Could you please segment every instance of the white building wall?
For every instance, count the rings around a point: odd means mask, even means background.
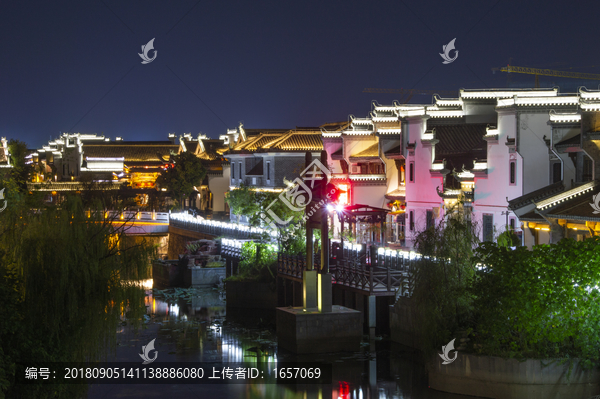
[[[523,195],[523,159],[518,152],[511,153],[506,145],[507,138],[516,138],[516,114],[512,112],[499,112],[498,117],[498,142],[487,142],[487,160],[488,172],[487,177],[475,177],[475,200],[473,206],[473,220],[477,222],[480,239],[483,239],[483,214],[489,214],[493,216],[494,232],[494,237],[506,230],[506,215],[502,213],[507,211],[508,201]],[[516,173],[514,186],[510,182],[510,161],[516,161]],[[518,230],[520,226],[519,221],[515,219],[515,226]],[[513,212],[509,216],[515,217]]]
[[[223,176],[208,176],[208,185],[210,190],[213,195],[213,211],[218,212],[225,211],[225,193],[229,191],[230,179],[230,165],[223,165]]]
[[[389,159],[382,157],[385,162],[386,168],[387,188],[386,193],[396,190],[398,188],[399,176],[398,178],[399,172],[393,159]]]
[[[550,139],[552,133],[551,128],[547,123],[550,119],[547,110],[543,113],[521,113],[517,120],[519,132],[519,136],[517,139],[517,146],[519,154],[523,157],[523,194],[526,194],[549,185],[550,181],[549,151],[544,141],[543,137]]]
[[[369,186],[360,186],[352,185],[352,204],[358,204],[369,205],[375,207],[382,208],[386,208],[385,203],[386,201],[384,197],[387,191],[387,185]]]
[[[410,247],[413,246],[415,236],[419,231],[423,231],[426,226],[426,212],[435,208],[442,208],[443,203],[442,199],[437,192],[436,187],[443,188],[443,177],[432,177],[430,170],[433,162],[433,147],[428,145],[424,145],[421,140],[426,130],[426,118],[410,118],[408,125],[408,143],[415,143],[414,155],[408,154],[405,167],[407,172],[405,177],[406,185],[406,245]],[[414,162],[414,181],[410,182],[410,164]],[[411,232],[410,225],[410,219],[411,211],[414,216],[414,228]],[[440,219],[443,213],[440,211]],[[436,223],[440,222],[438,217]]]

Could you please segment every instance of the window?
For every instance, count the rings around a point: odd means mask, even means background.
[[[414,182],[414,162],[411,162],[409,166],[409,180],[410,182]]]
[[[491,214],[484,214],[483,217],[483,241],[489,241],[489,242],[493,241],[493,215]]]
[[[511,217],[509,220],[509,222],[510,230],[514,231],[515,229],[516,221],[514,217]]]
[[[428,229],[434,227],[434,215],[433,210],[427,210],[426,213],[426,228]]]
[[[266,162],[267,176],[267,182],[269,182],[271,178],[270,167],[270,161],[268,161]]]
[[[411,210],[409,213],[409,225],[410,231],[414,231],[414,211]]]
[[[231,171],[231,178],[233,182],[235,179],[235,164],[232,164]]]
[[[239,175],[238,179],[240,179],[241,181],[242,177],[242,164],[240,161],[239,166]]]
[[[516,183],[516,160],[511,160],[510,163],[510,169],[509,174],[510,178],[509,182],[511,185],[515,185]]]
[[[561,162],[554,162],[552,165],[552,183],[556,183],[561,181],[562,179],[562,167]]]

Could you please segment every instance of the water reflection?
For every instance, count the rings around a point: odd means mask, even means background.
[[[141,345],[155,338],[160,361],[169,362],[195,362],[242,363],[247,367],[254,367],[259,363],[271,363],[272,367],[278,362],[319,362],[333,364],[333,383],[329,385],[300,385],[262,384],[184,385],[174,386],[152,385],[136,385],[135,391],[125,386],[115,386],[109,391],[114,395],[148,397],[164,397],[193,398],[208,395],[212,398],[309,398],[356,399],[377,398],[412,399],[464,399],[468,397],[429,390],[423,366],[418,363],[414,354],[406,348],[386,341],[364,342],[361,351],[334,354],[298,355],[278,349],[275,331],[271,328],[265,328],[265,320],[241,324],[226,318],[223,293],[210,289],[190,291],[147,291],[146,303],[147,313],[144,322],[145,329],[136,331],[129,325],[122,326],[118,334],[121,350],[120,361],[137,361]],[[90,390],[90,398],[117,397],[106,393],[108,388]]]

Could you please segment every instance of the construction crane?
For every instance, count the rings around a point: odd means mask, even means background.
[[[600,80],[600,74],[583,73],[573,72],[560,71],[556,70],[532,68],[528,67],[523,67],[507,65],[506,67],[496,68],[492,68],[493,72],[497,71],[511,73],[516,73],[531,74],[535,75],[535,88],[539,88],[539,76],[552,76],[557,77],[581,79],[586,80]]]
[[[415,94],[420,95],[430,95],[439,94],[437,95],[453,98],[457,98],[457,91],[439,90],[431,90],[409,89],[394,89],[372,88],[365,88],[362,93],[372,93],[395,94],[400,94],[404,97],[402,103],[407,103]]]

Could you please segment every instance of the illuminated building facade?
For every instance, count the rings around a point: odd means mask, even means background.
[[[432,105],[409,105],[396,103],[391,106],[374,105],[374,116],[381,112],[394,112],[401,122],[403,155],[405,159],[406,227],[406,245],[410,247],[417,232],[440,222],[449,208],[460,202],[478,228],[481,241],[494,241],[504,230],[511,229],[519,235],[525,245],[551,242],[549,232],[552,228],[543,216],[525,216],[530,199],[552,202],[553,195],[557,195],[556,185],[560,185],[565,192],[578,193],[585,183],[595,187],[591,181],[597,177],[599,163],[595,109],[600,101],[600,93],[584,91],[576,94],[559,94],[557,89],[497,89],[493,90],[460,90],[458,98],[448,99],[435,98]],[[596,228],[596,221],[581,213],[584,226]],[[586,186],[590,203],[594,189]],[[566,218],[560,220],[563,226],[570,225]]]
[[[230,163],[230,189],[234,189],[242,184],[258,190],[280,192],[287,188],[286,181],[292,181],[299,176],[305,167],[305,153],[310,150],[315,158],[319,158],[323,147],[320,128],[272,129],[246,129],[241,125],[236,129],[229,130],[226,135],[221,136],[230,148],[225,154]],[[240,221],[244,223],[248,221],[245,216],[241,216]],[[238,216],[231,214],[232,220],[238,220]]]
[[[209,211],[219,213],[228,213],[228,208],[225,199],[225,193],[229,190],[230,176],[229,178],[230,170],[229,162],[222,154],[229,149],[222,139],[210,139],[203,135],[198,135],[195,139],[189,134],[184,134],[180,139],[179,153],[188,151],[192,153],[202,160],[203,164],[207,171],[205,178],[200,186],[196,186],[194,191],[190,197],[188,205],[202,211]]]

